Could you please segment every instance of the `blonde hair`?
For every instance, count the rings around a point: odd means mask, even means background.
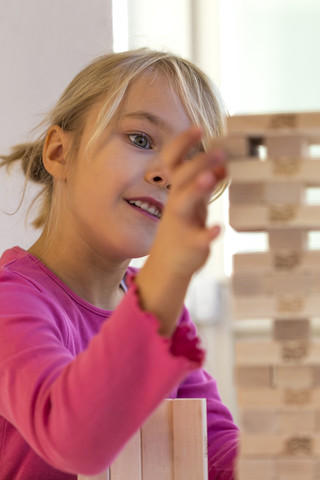
[[[48,127],[56,124],[66,131],[73,132],[70,152],[71,156],[75,153],[83,130],[87,113],[100,100],[103,105],[99,115],[94,135],[90,142],[99,137],[102,131],[115,115],[128,89],[138,77],[147,72],[158,72],[163,74],[167,79],[173,90],[178,96],[192,122],[202,127],[203,133],[203,149],[208,149],[213,140],[223,135],[225,112],[219,93],[206,75],[194,64],[172,53],[155,51],[147,49],[139,49],[125,52],[107,54],[96,59],[79,73],[71,82],[62,95],[56,105],[41,124],[45,128],[43,133],[35,141],[16,145],[9,155],[1,156],[2,160],[1,165],[10,166],[13,162],[20,161],[27,180],[31,180],[44,186],[37,198],[42,196],[42,202],[40,210],[33,224],[36,228],[44,225],[49,217],[53,201],[53,180],[51,176],[46,170],[42,161],[42,153]],[[219,196],[226,187],[226,182],[222,182],[213,193],[215,197]]]

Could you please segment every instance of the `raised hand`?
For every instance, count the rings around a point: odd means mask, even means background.
[[[162,151],[161,155],[172,185],[169,196],[150,255],[144,266],[139,273],[136,280],[139,290],[140,300],[142,308],[156,314],[162,325],[161,332],[165,335],[170,335],[175,327],[191,277],[205,262],[209,254],[211,242],[217,237],[220,231],[220,226],[207,227],[207,208],[210,197],[218,182],[225,178],[226,174],[223,155],[220,150],[212,150],[208,152],[200,152],[190,157],[189,153],[201,140],[201,130],[197,127],[191,127],[172,140]]]

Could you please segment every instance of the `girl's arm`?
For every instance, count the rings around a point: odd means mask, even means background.
[[[178,328],[174,339],[167,339],[159,335],[159,323],[155,316],[141,310],[138,303],[135,285],[132,281],[128,291],[116,310],[104,322],[101,316],[101,328],[86,348],[81,331],[90,327],[90,321],[97,322],[97,317],[82,316],[76,303],[73,311],[66,307],[67,298],[60,295],[59,301],[41,284],[25,277],[19,272],[4,269],[0,274],[0,337],[1,341],[0,358],[0,414],[16,428],[35,452],[49,464],[60,470],[72,473],[96,474],[108,467],[128,440],[166,396],[184,379],[189,372],[201,365],[204,352],[198,348],[194,332]],[[21,452],[16,450],[14,439],[10,441],[4,437],[1,456],[20,459]]]

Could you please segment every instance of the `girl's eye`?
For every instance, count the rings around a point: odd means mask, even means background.
[[[132,143],[138,147],[144,149],[151,149],[151,142],[149,138],[149,137],[144,134],[131,134],[128,136]]]

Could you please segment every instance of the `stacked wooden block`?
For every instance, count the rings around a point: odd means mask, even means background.
[[[173,400],[165,400],[124,448],[109,469],[96,476],[90,476],[78,475],[78,480],[208,480],[207,438],[206,405],[205,399],[177,399]]]
[[[320,343],[312,333],[311,322],[320,316],[320,250],[310,250],[308,243],[308,232],[320,229],[320,205],[306,203],[306,190],[311,187],[320,187],[320,159],[310,158],[310,145],[320,144],[320,113],[310,113],[240,116],[228,118],[228,134],[226,146],[231,158],[229,171],[231,179],[230,194],[230,224],[238,232],[268,232],[269,250],[263,253],[234,254],[233,291],[234,319],[272,319],[272,338],[265,341],[241,340],[235,341],[235,372],[241,433],[237,470],[237,480],[320,480]]]

